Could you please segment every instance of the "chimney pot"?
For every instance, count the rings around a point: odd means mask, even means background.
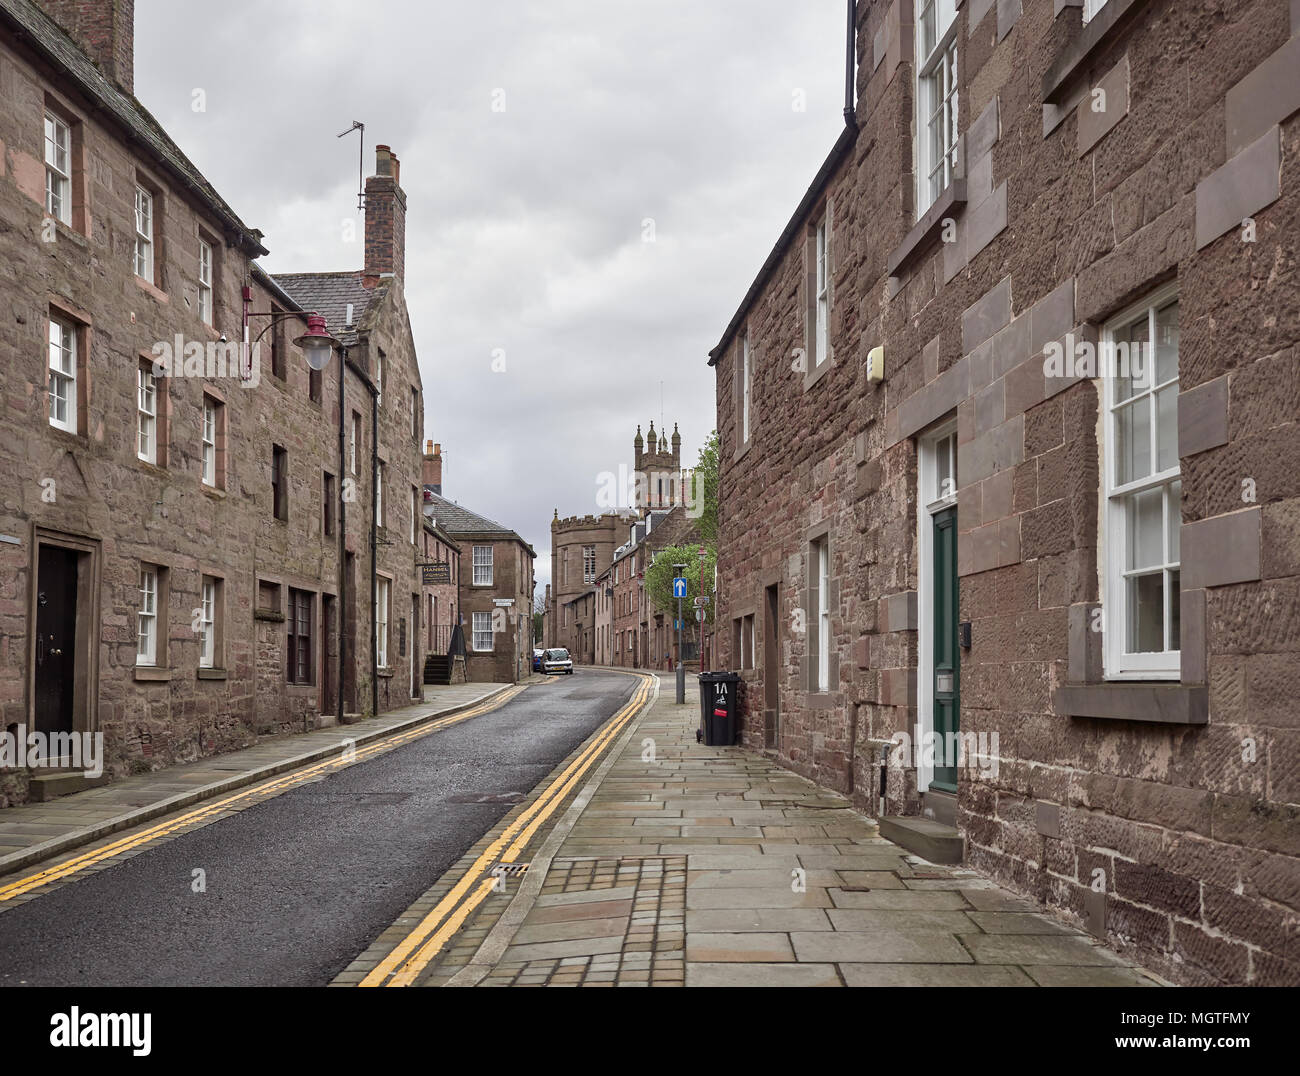
[[[37,0],[38,6],[68,34],[109,80],[126,92],[133,95],[134,35],[134,0]]]
[[[365,181],[365,262],[363,280],[367,287],[374,287],[382,278],[404,278],[406,197],[398,181],[399,163],[388,145],[376,145],[376,174]]]
[[[430,439],[427,443],[432,449],[431,453],[426,452],[423,460],[422,471],[423,485],[436,494],[442,496],[442,460],[440,443],[433,443]]]

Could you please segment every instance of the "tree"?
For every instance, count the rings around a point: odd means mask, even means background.
[[[546,603],[544,594],[534,594],[532,618],[533,632],[533,638],[535,645],[540,645],[543,641],[543,626],[546,609]]]
[[[657,552],[645,573],[645,591],[648,599],[658,611],[676,616],[677,602],[673,595],[672,581],[676,574],[675,564],[686,564],[683,574],[688,582],[687,596],[681,601],[686,627],[694,623],[694,599],[700,595],[700,561],[698,545],[667,546]],[[714,551],[706,546],[707,555],[704,561],[704,583],[706,596],[711,596],[716,558]],[[711,624],[713,619],[713,605],[711,601],[706,608],[706,623]]]
[[[711,551],[716,549],[718,514],[718,494],[720,441],[716,429],[710,435],[701,448],[694,479],[697,484],[693,492],[695,496],[701,498],[701,511],[698,521],[702,541]]]

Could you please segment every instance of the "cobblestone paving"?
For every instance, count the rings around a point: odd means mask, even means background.
[[[483,982],[484,986],[533,985],[571,986],[656,985],[682,985],[684,978],[684,939],[686,860],[682,855],[641,859],[555,859],[529,923],[519,930],[503,960]],[[610,941],[610,951],[564,955],[571,946],[583,949],[600,948],[602,938]]]
[[[851,809],[846,800],[740,748],[710,748],[695,743],[699,704],[692,691],[684,708],[674,705],[672,680],[664,677],[659,700],[646,713],[557,852],[538,895],[497,963],[481,978],[480,985],[1019,985],[1159,985],[1161,981],[1073,927],[969,870],[930,864],[879,836],[873,820]],[[470,948],[459,939],[458,964],[472,960]],[[492,929],[479,920],[476,937]],[[492,923],[509,901],[502,897]]]

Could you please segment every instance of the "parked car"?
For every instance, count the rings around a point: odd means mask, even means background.
[[[573,663],[566,648],[552,648],[544,651],[542,662],[542,671],[547,674],[573,673]]]
[[[542,672],[542,664],[544,651],[541,649],[534,649],[532,655],[532,668],[534,672]]]

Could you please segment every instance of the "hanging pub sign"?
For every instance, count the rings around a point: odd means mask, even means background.
[[[423,585],[451,584],[450,561],[445,561],[426,563],[422,565],[422,579]]]

